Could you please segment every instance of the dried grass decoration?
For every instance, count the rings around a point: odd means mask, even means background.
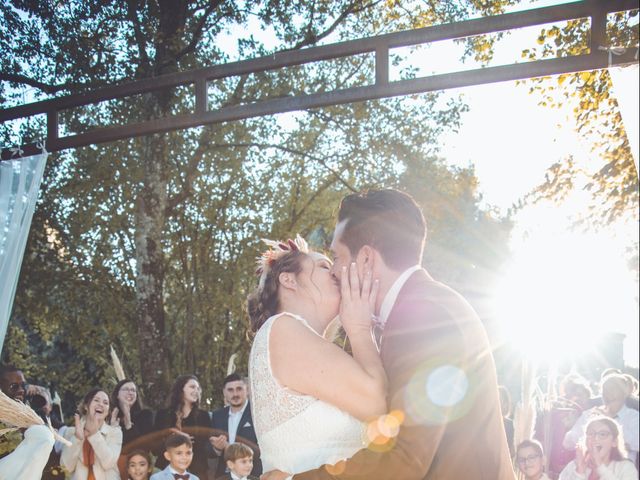
[[[14,400],[10,398],[0,390],[0,421],[13,427],[0,430],[0,437],[9,433],[24,428],[28,428],[34,425],[45,425],[45,422],[27,405],[19,401]],[[72,445],[69,441],[58,435],[49,422],[47,424],[53,434],[55,439],[68,446]]]

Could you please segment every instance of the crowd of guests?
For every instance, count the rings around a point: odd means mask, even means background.
[[[200,409],[201,389],[197,376],[181,375],[175,379],[164,408],[154,413],[143,406],[136,384],[132,379],[121,379],[110,393],[98,387],[86,393],[77,409],[71,425],[64,425],[52,412],[52,399],[47,389],[28,384],[21,370],[11,366],[0,366],[0,387],[7,396],[21,402],[27,402],[68,441],[68,446],[58,442],[50,450],[42,479],[62,478],[66,471],[73,480],[212,480],[216,479],[237,480],[257,479],[263,471],[248,399],[247,381],[236,373],[224,378],[222,395],[225,406],[211,412]],[[506,433],[514,461],[514,469],[524,480],[637,480],[639,442],[638,383],[636,379],[610,368],[602,373],[598,396],[594,395],[588,382],[578,375],[568,375],[560,384],[560,395],[551,409],[539,412],[534,437],[514,445],[514,427],[511,417],[511,403],[508,391],[501,386],[500,394]],[[11,449],[0,448],[0,457],[6,455]],[[0,446],[7,440],[0,436]]]
[[[166,408],[153,412],[143,406],[136,384],[131,378],[119,381],[111,392],[101,388],[95,388],[86,393],[79,405],[70,426],[54,420],[54,427],[69,443],[56,442],[52,449],[40,453],[49,456],[42,474],[42,479],[63,478],[66,473],[74,480],[161,480],[165,479],[212,480],[216,479],[241,480],[258,478],[261,472],[258,448],[249,405],[246,379],[237,374],[231,374],[223,380],[224,407],[212,412],[200,409],[201,389],[198,378],[193,375],[181,375],[176,378],[166,401]],[[28,385],[22,371],[12,366],[0,366],[0,388],[9,398],[25,403],[38,404],[42,395],[45,406],[36,410],[40,415],[51,411],[51,397],[45,388]],[[0,479],[24,478],[18,472],[10,472],[11,465],[24,465],[24,458],[11,459],[11,450],[16,446],[0,449],[0,457],[8,455],[5,460],[0,459]],[[0,436],[0,442],[12,441]]]
[[[638,380],[616,369],[607,369],[602,372],[599,385],[595,389],[600,394],[595,396],[588,381],[577,374],[567,375],[560,383],[560,395],[549,408],[537,412],[537,420],[533,437],[515,445],[514,465],[521,478],[527,480],[637,480],[640,421],[638,399]],[[510,429],[504,428],[508,435]]]

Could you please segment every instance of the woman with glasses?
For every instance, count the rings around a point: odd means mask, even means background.
[[[210,417],[207,412],[198,408],[202,392],[198,378],[194,375],[179,375],[174,382],[168,401],[168,408],[158,411],[155,422],[154,430],[160,433],[154,454],[157,456],[156,467],[164,469],[168,463],[163,454],[164,444],[164,438],[172,433],[181,433],[190,436],[193,442],[193,460],[188,470],[203,479],[207,478],[207,463],[209,439],[212,433]]]
[[[152,431],[153,427],[153,415],[151,411],[143,408],[135,383],[130,379],[123,379],[116,384],[111,396],[111,403],[114,407],[111,415],[110,422],[111,426],[119,426],[123,433],[123,443],[122,450],[118,464],[121,475],[123,478],[126,473],[126,459],[127,455],[132,449],[139,448],[144,442],[144,436]]]
[[[517,469],[523,474],[525,480],[550,480],[544,471],[545,457],[544,457],[542,445],[537,440],[525,440],[518,445],[516,449],[516,457],[515,457]]]
[[[609,374],[604,377],[601,386],[603,405],[583,412],[570,431],[565,434],[563,445],[566,449],[573,449],[583,435],[586,423],[595,416],[603,416],[614,418],[622,428],[620,435],[628,453],[628,458],[635,463],[637,459],[640,446],[640,416],[639,412],[628,407],[626,402],[631,393],[631,386],[623,375],[617,374]]]
[[[612,418],[602,416],[594,418],[587,423],[584,442],[576,447],[576,459],[568,464],[560,475],[559,480],[638,480],[638,472],[632,462],[627,459],[625,447],[622,441],[621,428]]]

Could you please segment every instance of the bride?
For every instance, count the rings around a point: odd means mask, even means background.
[[[265,471],[276,469],[294,474],[327,464],[333,464],[350,457],[365,446],[365,422],[386,413],[386,377],[371,330],[371,320],[378,290],[378,281],[373,281],[370,272],[365,274],[361,285],[354,265],[333,273],[331,261],[324,255],[309,250],[305,241],[299,236],[284,243],[266,241],[271,248],[260,257],[258,271],[260,278],[258,288],[247,298],[252,330],[256,332],[249,359],[249,372],[254,423]],[[338,314],[343,327],[350,340],[353,357],[331,342],[327,328]]]

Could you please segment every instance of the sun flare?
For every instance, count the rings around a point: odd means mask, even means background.
[[[638,323],[637,286],[623,256],[613,244],[601,235],[568,233],[543,239],[529,239],[516,250],[514,259],[497,290],[494,302],[503,340],[511,344],[532,360],[556,362],[569,359],[576,359],[591,350],[602,335],[608,332],[618,332],[627,333],[627,343],[634,340],[629,338],[630,327]],[[637,350],[637,346],[628,344],[626,348]]]

